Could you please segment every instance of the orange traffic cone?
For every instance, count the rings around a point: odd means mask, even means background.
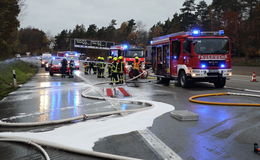
[[[251,82],[257,82],[256,78],[256,74],[257,73],[253,72],[251,80]]]

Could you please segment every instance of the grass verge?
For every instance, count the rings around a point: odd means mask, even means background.
[[[13,77],[12,70],[14,70],[16,71],[17,83],[18,85],[26,82],[31,78],[34,76],[37,71],[37,67],[33,65],[20,60],[16,60],[8,63],[1,63],[0,68],[0,100],[4,98],[6,96],[11,92],[17,89],[13,86]]]

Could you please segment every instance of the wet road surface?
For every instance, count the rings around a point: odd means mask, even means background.
[[[224,159],[230,160],[259,159],[259,155],[253,154],[253,143],[257,142],[260,143],[260,135],[259,137],[260,125],[259,121],[260,115],[260,111],[258,107],[217,106],[194,104],[189,102],[188,98],[193,95],[209,93],[224,92],[228,91],[239,92],[234,90],[226,89],[216,89],[211,85],[207,83],[199,83],[188,89],[177,87],[172,83],[169,87],[153,83],[141,83],[139,88],[129,87],[129,91],[135,99],[147,99],[171,104],[175,106],[177,110],[187,109],[195,112],[199,114],[199,121],[182,122],[174,119],[167,113],[157,118],[154,122],[153,126],[148,129],[169,147],[184,159],[193,160]],[[53,77],[49,77],[48,73],[41,70],[31,81],[2,101],[0,103],[0,118],[2,121],[15,122],[22,122],[45,121],[76,116],[86,113],[91,113],[115,110],[108,102],[104,101],[89,100],[81,97],[81,92],[90,86],[79,78],[69,79],[63,79],[58,76]],[[98,141],[93,150],[145,159],[159,159],[136,132],[132,133],[107,137]],[[41,159],[37,153],[29,147],[0,142],[1,150],[8,150],[7,154],[1,154],[1,158],[6,159]],[[243,88],[260,90],[260,83],[250,83],[250,76],[235,76],[231,80],[227,82],[227,87]],[[203,98],[201,100],[214,101],[237,102],[260,103],[260,99],[249,97],[224,96]],[[53,155],[52,159],[79,159],[83,156],[50,149],[48,149],[48,154]],[[53,127],[18,129],[38,132],[55,128]],[[92,83],[99,81],[93,76],[84,76]],[[17,131],[17,129],[5,129],[1,128],[0,131],[6,131],[8,130]]]

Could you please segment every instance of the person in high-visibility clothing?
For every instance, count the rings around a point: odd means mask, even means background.
[[[108,66],[107,64],[108,72],[108,78],[111,78],[112,76],[112,68],[113,58],[114,57],[110,56],[108,58]]]
[[[104,76],[105,66],[104,59],[102,56],[100,59],[99,70],[100,68],[100,78],[106,78]]]
[[[118,68],[118,62],[116,61],[118,61],[117,57],[114,57],[113,60],[111,71],[112,71],[111,82],[111,84],[115,84],[118,83],[118,71],[117,66]]]
[[[95,76],[97,73],[97,59],[95,59],[93,63],[93,72]]]
[[[97,78],[101,78],[101,72],[100,68],[101,62],[101,57],[98,57],[97,66]]]
[[[118,70],[118,73],[119,83],[122,84],[124,83],[124,75],[123,77],[125,70],[125,64],[123,60],[123,56],[121,56],[117,59],[119,60],[118,63],[118,68],[117,66]]]
[[[133,73],[134,77],[138,76],[139,74],[140,66],[140,62],[139,57],[135,57],[135,60],[133,66]],[[136,78],[135,80],[137,80]]]
[[[89,62],[85,61],[83,65],[84,65],[84,71],[85,75],[88,74],[89,74],[89,69],[90,65],[89,67]]]

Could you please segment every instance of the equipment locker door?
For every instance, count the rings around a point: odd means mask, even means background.
[[[167,45],[163,45],[163,73],[169,76],[170,74],[170,55],[169,44],[165,44]]]
[[[174,76],[178,76],[178,62],[180,55],[180,49],[181,49],[180,45],[180,41],[179,40],[175,40],[171,42],[171,50],[172,54],[171,58],[172,56],[171,61],[171,75]]]

